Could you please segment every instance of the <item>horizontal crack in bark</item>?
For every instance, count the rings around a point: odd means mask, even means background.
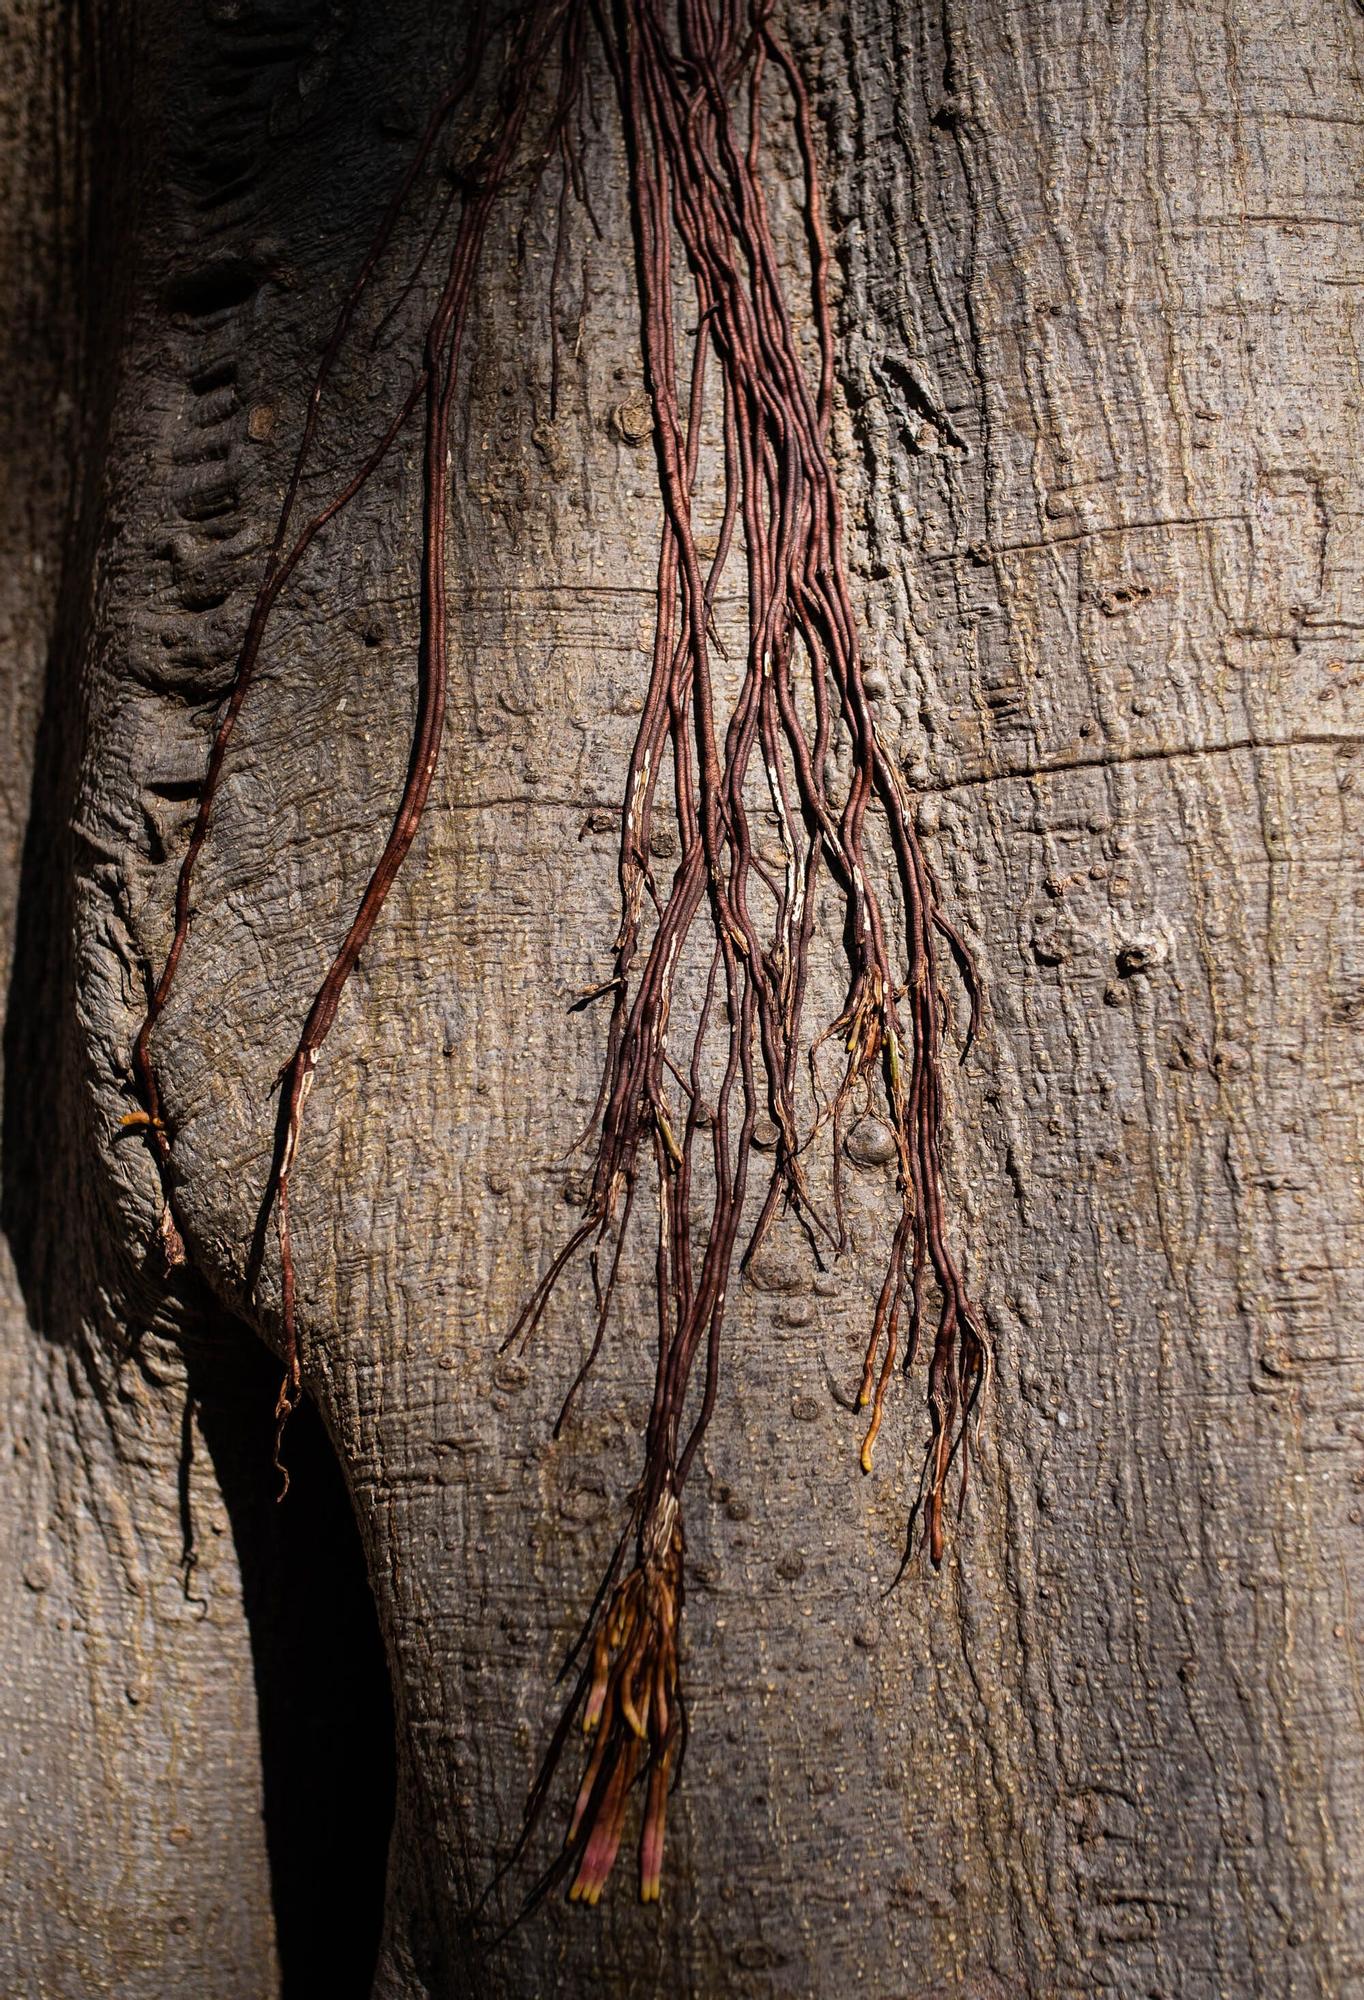
[[[1354,751],[1364,744],[1364,736],[1356,734],[1317,732],[1279,738],[1251,737],[1231,741],[1096,752],[1090,756],[1060,760],[1052,763],[973,773],[939,782],[931,779],[918,787],[919,793],[940,796],[960,790],[1011,780],[1019,781],[1092,769],[1117,768],[1144,763],[1170,762],[1176,759],[1234,755],[1254,751],[1285,750],[1312,747],[1346,747]]]
[[[1013,768],[975,772],[949,779],[924,781],[917,788],[921,795],[941,796],[957,791],[998,783],[1043,778],[1092,769],[1119,768],[1143,763],[1166,762],[1181,758],[1233,755],[1251,751],[1271,751],[1329,747],[1356,750],[1364,746],[1364,735],[1326,732],[1276,738],[1246,738],[1228,742],[1142,748]],[[430,809],[436,815],[499,810],[521,807],[586,813],[617,810],[618,801],[520,792],[475,799],[444,801]]]

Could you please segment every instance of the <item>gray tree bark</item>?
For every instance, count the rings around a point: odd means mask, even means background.
[[[1360,11],[1341,0],[846,1],[786,10],[820,109],[838,271],[840,452],[867,643],[948,904],[979,954],[989,1006],[983,1048],[951,1079],[949,1189],[996,1358],[978,1472],[947,1566],[889,1593],[921,1459],[923,1407],[903,1384],[875,1477],[862,1479],[849,1412],[889,1191],[879,1168],[858,1173],[856,1251],[826,1276],[781,1232],[737,1302],[721,1402],[689,1500],[685,1665],[693,1725],[660,1913],[616,1882],[591,1916],[550,1899],[488,1959],[468,1927],[557,1714],[552,1678],[620,1528],[652,1376],[646,1268],[630,1271],[625,1318],[561,1440],[549,1429],[584,1349],[584,1292],[570,1288],[523,1359],[498,1349],[569,1219],[602,1022],[565,1004],[601,976],[614,928],[614,823],[647,664],[659,503],[641,399],[629,223],[606,76],[586,163],[601,235],[575,210],[560,296],[561,400],[549,414],[551,201],[507,202],[484,262],[452,491],[453,682],[447,746],[419,843],[347,993],[312,1096],[294,1196],[304,1370],[357,1523],[391,1681],[398,1786],[376,1994],[1043,1996],[1345,1996],[1364,1993],[1359,1066],[1364,974],[1360,823]],[[153,1254],[161,1192],[148,1154],[118,1135],[148,968],[162,963],[188,816],[292,454],[319,346],[461,33],[435,0],[382,9],[268,0],[60,9],[29,0],[9,10],[1,250],[9,303],[1,502],[6,1013],[1,1672],[7,1991],[255,1997],[311,1990],[280,1890],[299,1858],[266,1809],[310,1714],[332,1718],[310,1770],[343,1801],[370,1753],[377,1702],[327,1451],[305,1431],[281,1527],[268,1462],[278,1273],[248,1302],[242,1283],[273,1136],[271,1085],[376,855],[405,763],[411,711],[419,468],[404,460],[324,535],[281,610],[226,773],[184,965],[157,1044],[189,1270],[163,1283]],[[344,372],[322,459],[343,473],[410,377],[399,335]]]

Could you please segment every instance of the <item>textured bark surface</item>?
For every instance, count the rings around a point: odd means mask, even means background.
[[[603,1022],[565,1004],[602,974],[614,927],[614,828],[648,651],[659,500],[641,400],[628,218],[605,77],[587,165],[601,237],[574,211],[560,297],[561,402],[549,417],[551,199],[511,200],[489,243],[453,483],[451,712],[426,826],[346,997],[314,1089],[293,1193],[304,1365],[358,1520],[393,1681],[399,1793],[377,1993],[1013,1996],[1329,1996],[1364,1992],[1360,1283],[1360,801],[1359,12],[1337,3],[854,0],[787,10],[823,119],[840,294],[839,436],[869,648],[949,905],[977,949],[989,997],[985,1047],[953,1077],[949,1172],[961,1242],[996,1350],[980,1470],[947,1568],[890,1594],[926,1425],[902,1387],[869,1480],[850,1412],[890,1195],[879,1168],[857,1172],[858,1250],[821,1277],[794,1231],[778,1234],[736,1304],[727,1379],[688,1504],[686,1663],[693,1729],[660,1914],[618,1882],[592,1917],[550,1901],[486,1962],[466,1927],[557,1714],[551,1676],[618,1533],[652,1381],[647,1338],[616,1335],[559,1443],[548,1432],[586,1340],[585,1288],[569,1289],[524,1358],[497,1349],[568,1221]],[[6,890],[19,927],[7,1029],[4,1534],[7,1985],[46,1994],[257,1995],[277,1991],[257,1617],[248,1617],[270,1503],[269,1396],[241,1287],[274,1125],[270,1087],[377,852],[404,766],[413,692],[415,466],[382,475],[309,557],[281,610],[229,763],[183,968],[157,1043],[191,1272],[168,1294],[151,1277],[159,1191],[146,1153],[116,1137],[147,968],[163,958],[187,821],[322,339],[461,32],[446,7],[140,2],[114,34],[97,11],[13,10],[4,265],[22,274],[4,512]],[[343,372],[319,464],[344,473],[408,379],[411,317]],[[650,1324],[644,1261],[628,1271],[627,1327]],[[80,391],[55,461],[46,411],[73,382]],[[99,270],[70,275],[93,206]],[[273,1337],[277,1276],[269,1259],[257,1330]],[[299,1698],[343,1673],[338,1641]]]
[[[188,1587],[181,1564],[180,1472],[187,1364],[174,1333],[177,1315],[137,1284],[142,1251],[105,1195],[106,1116],[91,1093],[100,1060],[86,1031],[100,1022],[109,1047],[108,923],[98,916],[77,934],[72,919],[76,878],[111,889],[118,863],[97,820],[84,827],[72,812],[72,783],[85,726],[78,660],[93,619],[92,571],[122,297],[119,260],[96,267],[92,244],[127,242],[115,199],[122,157],[97,101],[121,66],[115,36],[87,10],[18,5],[5,19],[2,264],[5,280],[3,467],[3,891],[8,998],[5,1037],[3,1352],[4,1445],[0,1461],[0,1538],[5,1582],[0,1634],[0,1776],[4,1797],[3,1984],[12,1992],[153,1995],[195,1987],[244,1995],[272,1989],[275,1963],[250,1647],[230,1540],[215,1548],[210,1596]],[[105,152],[98,195],[88,179],[96,132]],[[138,1360],[117,1366],[132,1334],[141,1336]],[[189,1486],[207,1502],[197,1467]]]

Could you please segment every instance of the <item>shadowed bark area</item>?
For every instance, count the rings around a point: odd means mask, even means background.
[[[386,1663],[354,1519],[332,1447],[310,1402],[301,1405],[290,1435],[290,1462],[298,1488],[292,1506],[278,1506],[275,1482],[265,1474],[272,1456],[277,1366],[235,1322],[224,1353],[199,1350],[190,1356],[187,1425],[195,1428],[181,1466],[186,1592],[196,1598],[200,1540],[190,1495],[193,1450],[201,1437],[229,1515],[249,1628],[259,1727],[263,1819],[282,2000],[304,2000],[320,1991],[343,2000],[362,2000],[370,1991],[380,1942],[394,1798],[394,1727]]]
[[[599,232],[572,203],[556,291],[554,200],[514,189],[492,224],[451,471],[451,689],[447,745],[419,841],[345,996],[311,1099],[292,1192],[304,1382],[322,1423],[285,1441],[300,1508],[345,1547],[323,1430],[340,1463],[391,1671],[397,1807],[376,1993],[961,1996],[1337,1996],[1363,1979],[1360,1503],[1360,750],[1358,10],[1332,4],[792,3],[784,11],[818,108],[837,269],[839,455],[868,668],[949,908],[978,954],[988,997],[984,1045],[950,1081],[948,1195],[996,1358],[978,1475],[945,1572],[895,1575],[927,1428],[910,1384],[891,1395],[874,1477],[859,1474],[855,1392],[892,1184],[875,1157],[851,1164],[854,1251],[821,1274],[794,1226],[780,1227],[734,1299],[731,1358],[692,1487],[685,1664],[693,1724],[660,1911],[614,1884],[593,1916],[548,1901],[490,1957],[475,1950],[468,1914],[510,1841],[558,1706],[552,1678],[622,1525],[652,1380],[648,1259],[626,1260],[623,1311],[563,1436],[549,1431],[591,1335],[587,1278],[569,1285],[524,1355],[499,1348],[572,1218],[603,1023],[567,1007],[610,963],[619,798],[647,673],[660,502],[643,400],[624,163],[599,66],[584,160]],[[278,1561],[321,1676],[328,1616],[359,1687],[336,1672],[332,1787],[367,1824],[355,1924],[383,1866],[385,1686],[348,1559],[291,1592],[308,1536],[269,1509],[269,1372],[243,1319],[279,1343],[277,1266],[250,1303],[242,1284],[274,1134],[270,1089],[381,844],[404,768],[412,709],[419,467],[397,460],[309,554],[281,607],[229,764],[158,1057],[188,1272],[156,1279],[159,1184],[145,1149],[117,1135],[149,972],[163,961],[192,802],[292,455],[319,346],[464,33],[448,7],[138,3],[111,25],[99,8],[17,10],[2,257],[17,286],[3,495],[7,938],[17,934],[6,1037],[3,1538],[6,1972],[16,1990],[253,1996],[289,1988],[296,1947],[280,1897],[261,1578]],[[322,479],[343,478],[410,381],[423,287],[375,345],[363,326],[319,441]],[[394,301],[431,216],[416,205],[385,283]],[[46,414],[60,385],[74,401],[55,460]],[[570,1800],[567,1780],[534,1850],[548,1861]],[[842,1003],[826,958],[814,1014]],[[779,241],[798,220],[775,185]]]
[[[201,1991],[243,1996],[368,1993],[377,1954],[392,1811],[393,1729],[382,1647],[350,1504],[327,1440],[309,1409],[295,1445],[309,1477],[302,1506],[280,1512],[270,1463],[273,1363],[195,1278],[164,1286],[106,1170],[118,1153],[91,1093],[109,1082],[85,1035],[105,996],[107,927],[82,935],[72,906],[85,869],[122,911],[122,844],[81,809],[79,767],[87,715],[84,670],[101,580],[100,544],[117,519],[108,504],[108,454],[127,329],[132,197],[141,169],[139,128],[121,114],[136,63],[120,29],[97,8],[19,10],[9,25],[2,263],[8,282],[3,460],[4,850],[1,861],[7,981],[3,1134],[3,1449],[0,1496],[6,1600],[0,1631],[6,1889],[0,1957],[6,1990],[160,1996]],[[120,1007],[137,991],[139,968],[122,958],[114,975]]]

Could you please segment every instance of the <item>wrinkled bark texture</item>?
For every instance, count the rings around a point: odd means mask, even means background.
[[[551,1899],[487,1960],[467,1928],[558,1711],[551,1677],[619,1531],[651,1384],[647,1259],[628,1269],[626,1313],[561,1440],[548,1433],[586,1339],[586,1282],[574,1281],[523,1358],[498,1348],[570,1218],[603,1021],[565,1004],[602,975],[614,927],[614,824],[647,663],[660,503],[642,403],[629,224],[608,80],[598,71],[586,169],[602,234],[573,206],[559,298],[560,404],[549,413],[551,192],[505,203],[481,278],[452,490],[450,732],[425,828],[346,997],[315,1086],[293,1191],[304,1368],[358,1523],[393,1687],[398,1793],[376,1993],[801,1996],[1332,1996],[1364,1993],[1359,1026],[1364,1019],[1364,894],[1360,887],[1360,12],[1344,0],[848,0],[786,9],[822,118],[840,333],[838,438],[867,643],[948,905],[978,952],[989,1008],[983,1047],[949,1079],[955,1226],[996,1355],[978,1473],[947,1565],[890,1593],[927,1428],[916,1389],[900,1387],[874,1478],[858,1474],[854,1388],[890,1188],[857,1169],[857,1250],[825,1276],[783,1229],[736,1300],[721,1404],[688,1498],[690,1751],[674,1812],[662,1912],[640,1909],[621,1879],[591,1917]],[[3,417],[4,879],[8,943],[0,1667],[7,1992],[256,1999],[280,1990],[281,1837],[270,1823],[270,1638],[319,1555],[276,1525],[269,1448],[278,1269],[249,1304],[242,1281],[274,1129],[270,1088],[376,855],[403,770],[412,705],[418,472],[410,453],[321,539],[282,606],[228,766],[183,968],[157,1044],[189,1270],[163,1285],[152,1255],[160,1193],[148,1153],[117,1135],[148,967],[160,967],[192,801],[327,328],[463,30],[437,0],[152,0],[71,8],[19,0],[6,21],[3,235],[9,383]],[[407,321],[342,372],[321,470],[344,475],[411,376]],[[299,1713],[351,1664],[344,1636],[307,1669]],[[321,1758],[345,1798],[352,1737],[339,1726]]]

